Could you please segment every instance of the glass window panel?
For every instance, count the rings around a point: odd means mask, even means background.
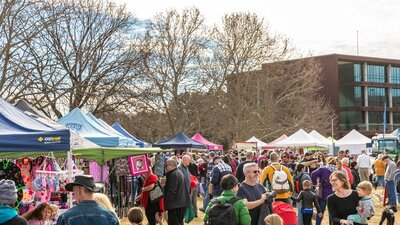
[[[385,83],[385,66],[373,65],[367,65],[367,78],[368,82]]]
[[[393,124],[400,124],[400,112],[393,112]],[[394,127],[394,129],[397,129],[397,127]]]
[[[342,83],[361,82],[362,80],[362,69],[361,64],[354,63],[348,62],[340,62],[339,65],[339,82]]]
[[[386,100],[387,100],[387,96],[385,88],[369,87],[368,88],[368,106],[373,107],[383,107]]]
[[[352,86],[348,87],[341,87],[339,93],[339,103],[340,107],[348,107],[363,106],[363,91],[362,87],[358,86],[350,87]]]
[[[364,113],[361,111],[343,111],[339,113],[340,121],[340,130],[344,131],[348,131],[353,129],[362,130],[363,130],[365,126]]]
[[[396,67],[392,66],[391,71],[392,75],[391,76],[391,83],[393,83],[400,84],[400,67]]]
[[[396,108],[400,108],[400,89],[392,89],[392,106]]]

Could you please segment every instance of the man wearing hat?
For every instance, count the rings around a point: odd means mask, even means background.
[[[95,184],[92,176],[88,175],[77,175],[74,182],[66,184],[66,190],[74,193],[75,198],[78,204],[78,205],[70,209],[64,213],[58,218],[57,225],[119,225],[119,221],[114,213],[99,206],[94,200],[93,196],[96,185]]]
[[[8,180],[2,179],[4,180],[0,180],[0,225],[28,225],[28,222],[23,217],[19,216],[18,215],[17,211],[13,208],[17,199],[17,191],[14,180]]]

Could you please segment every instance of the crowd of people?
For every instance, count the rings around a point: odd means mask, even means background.
[[[381,186],[386,188],[388,208],[395,212],[400,201],[399,185],[400,175],[400,162],[398,158],[393,159],[386,155],[378,155],[374,162],[364,149],[360,155],[350,155],[348,151],[340,151],[335,157],[323,152],[307,152],[303,155],[294,153],[289,150],[280,150],[248,151],[243,155],[231,150],[224,155],[219,155],[214,152],[187,154],[165,158],[163,176],[159,177],[150,170],[142,176],[143,182],[136,197],[144,210],[138,207],[133,207],[128,214],[129,223],[137,225],[142,224],[145,216],[149,225],[154,225],[164,219],[171,225],[183,225],[189,210],[193,211],[194,217],[199,217],[199,210],[205,213],[203,224],[280,225],[291,216],[281,216],[274,209],[274,204],[280,202],[291,208],[297,208],[296,220],[299,225],[311,225],[313,216],[317,217],[315,225],[320,225],[323,219],[327,219],[331,225],[351,225],[368,224],[369,220],[376,212],[371,192]],[[96,186],[91,175],[76,175],[74,182],[66,184],[66,190],[73,193],[77,205],[58,216],[58,208],[43,202],[34,209],[20,216],[13,208],[17,198],[17,189],[13,180],[0,180],[0,224],[29,225],[77,225],[94,224],[98,225],[121,224],[107,195],[96,192]],[[154,197],[154,188],[161,188],[162,192],[160,196]],[[200,206],[197,201],[200,196],[204,200]],[[329,216],[325,217],[327,209]]]

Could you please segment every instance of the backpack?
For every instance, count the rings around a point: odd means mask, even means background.
[[[302,185],[301,180],[304,174],[303,172],[299,177],[296,177],[294,181],[295,189],[296,193],[300,193],[303,189]]]
[[[234,203],[240,199],[236,197],[232,197],[228,202],[224,203],[221,202],[218,198],[211,200],[212,204],[212,205],[208,212],[208,217],[206,223],[206,225],[236,225],[240,224],[238,223],[234,207],[233,206]]]
[[[281,164],[279,170],[277,170],[274,165],[270,166],[275,170],[274,174],[272,178],[271,187],[271,189],[274,191],[278,194],[280,194],[288,192],[290,189],[288,178],[287,174],[281,169],[283,168]]]
[[[298,225],[297,216],[296,212],[294,210],[291,205],[280,201],[276,201],[272,203],[272,208],[274,213],[278,215],[283,221],[283,225]]]

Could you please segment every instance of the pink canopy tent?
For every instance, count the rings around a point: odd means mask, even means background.
[[[208,150],[223,150],[223,145],[219,145],[211,142],[204,138],[200,133],[196,133],[191,139],[198,142],[203,144],[206,145],[207,145]]]
[[[262,149],[271,149],[275,148],[274,144],[287,138],[288,136],[285,134],[283,134],[283,135],[271,142],[266,145],[267,146],[262,147]]]

